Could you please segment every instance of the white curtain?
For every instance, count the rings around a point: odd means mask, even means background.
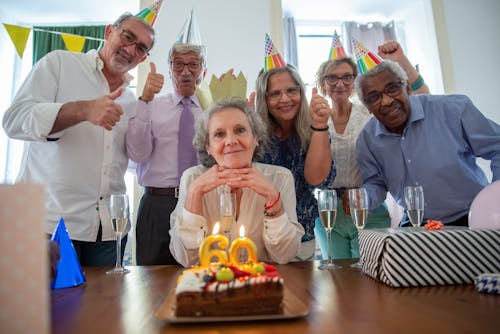
[[[347,21],[342,23],[342,29],[344,46],[348,54],[353,55],[351,41],[351,37],[353,37],[360,41],[363,45],[371,51],[376,53],[378,45],[379,45],[389,40],[398,40],[396,30],[395,22],[393,21],[386,24],[379,22],[372,22],[363,24],[352,21]]]
[[[284,47],[284,58],[287,64],[290,64],[294,66],[298,69],[298,59],[297,42],[297,38],[294,17],[284,17],[283,20]]]

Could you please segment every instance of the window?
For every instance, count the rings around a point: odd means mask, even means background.
[[[322,62],[328,60],[329,53],[332,41],[334,31],[336,30],[339,35],[341,35],[341,29],[340,22],[333,22],[325,24],[320,24],[312,22],[300,22],[296,22],[296,26],[298,45],[298,57],[300,74],[306,86],[306,94],[310,100],[310,97],[312,88],[315,87],[315,80],[316,72]]]

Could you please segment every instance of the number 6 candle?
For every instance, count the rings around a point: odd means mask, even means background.
[[[232,264],[238,266],[242,265],[239,260],[239,252],[241,248],[247,249],[248,259],[254,263],[258,263],[257,256],[257,250],[256,246],[250,238],[245,237],[245,230],[243,224],[240,228],[240,237],[234,240],[231,244],[229,251],[229,259]]]
[[[212,234],[205,238],[200,246],[199,251],[199,259],[201,267],[210,267],[211,259],[215,257],[222,264],[226,264],[228,259],[226,252],[222,249],[226,249],[229,243],[228,238],[218,233],[220,225],[218,221],[214,226]],[[212,249],[212,246],[217,243],[221,249]]]

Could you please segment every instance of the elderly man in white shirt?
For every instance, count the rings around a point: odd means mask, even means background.
[[[52,234],[60,218],[64,220],[82,265],[113,265],[116,258],[115,239],[105,202],[111,193],[126,193],[124,177],[128,162],[125,150],[125,135],[129,118],[136,108],[136,98],[128,86],[131,77],[127,72],[146,59],[148,52],[154,44],[154,30],[147,22],[126,12],[112,25],[106,26],[105,35],[106,41],[101,51],[91,50],[85,54],[58,50],[48,54],[37,63],[19,90],[12,104],[4,115],[3,126],[9,137],[25,141],[23,158],[17,182],[40,183],[46,185],[46,233]]]

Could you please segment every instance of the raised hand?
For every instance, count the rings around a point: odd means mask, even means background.
[[[247,105],[254,110],[255,110],[255,106],[256,92],[254,92],[256,91],[252,92],[249,96],[247,100]]]
[[[236,79],[236,77],[234,73],[234,69],[232,68],[230,68],[227,72],[223,73],[219,76],[219,81],[223,81],[223,80],[226,76],[227,75],[233,78],[234,79]]]
[[[164,81],[164,75],[157,73],[156,67],[154,62],[150,62],[150,71],[147,78],[142,94],[140,98],[142,101],[147,102],[153,100],[155,94],[159,93],[163,87]]]
[[[330,108],[327,100],[322,96],[318,94],[318,90],[314,87],[312,90],[312,95],[310,103],[309,109],[311,116],[312,126],[318,128],[326,128],[327,124],[330,113]]]
[[[387,59],[392,60],[396,62],[400,62],[404,56],[404,53],[400,45],[397,41],[391,40],[389,40],[383,44],[378,46],[378,55],[384,59]]]
[[[119,122],[120,118],[123,113],[122,107],[117,103],[116,104],[115,99],[122,95],[123,90],[122,86],[113,92],[107,95],[105,95],[95,100],[89,101],[86,115],[86,120],[95,125],[101,126],[107,130],[111,130],[116,123]]]

